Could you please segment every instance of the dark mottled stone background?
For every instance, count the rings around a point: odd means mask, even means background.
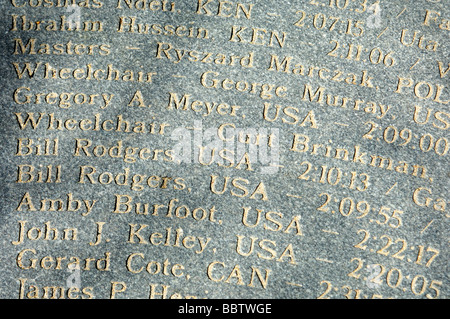
[[[97,19],[104,22],[104,32],[63,32],[11,31],[12,15],[26,15],[35,20],[56,19],[66,13],[64,8],[14,8],[9,0],[0,2],[2,17],[0,23],[1,117],[1,211],[0,298],[19,298],[19,278],[28,278],[27,285],[66,287],[67,278],[72,274],[68,270],[20,269],[16,261],[18,253],[24,249],[35,249],[38,256],[104,257],[105,252],[111,252],[111,270],[103,272],[94,270],[80,272],[81,287],[93,287],[94,298],[110,298],[111,281],[127,283],[127,291],[117,298],[149,298],[150,284],[169,285],[168,294],[194,295],[200,298],[318,298],[327,288],[323,281],[331,282],[333,288],[326,297],[343,298],[348,288],[361,290],[361,298],[370,298],[375,294],[388,298],[425,298],[436,294],[431,283],[440,290],[440,298],[448,298],[448,207],[443,212],[415,205],[412,199],[414,189],[425,187],[432,191],[431,199],[443,198],[448,206],[449,191],[448,155],[442,156],[410,147],[418,144],[418,138],[405,147],[399,146],[401,140],[391,144],[361,138],[370,129],[366,122],[371,121],[383,128],[393,125],[400,130],[408,128],[419,137],[429,133],[435,138],[449,138],[448,131],[414,123],[412,118],[414,105],[449,113],[449,105],[415,98],[412,94],[395,94],[398,76],[445,86],[442,99],[449,97],[448,76],[440,78],[437,61],[449,63],[448,30],[439,29],[435,21],[429,26],[422,25],[426,10],[440,11],[442,19],[449,19],[448,1],[380,1],[381,21],[378,27],[366,27],[363,37],[353,37],[335,31],[317,30],[312,26],[312,18],[316,13],[348,19],[367,21],[371,14],[328,8],[328,1],[318,0],[327,6],[315,6],[306,1],[242,1],[254,4],[251,20],[196,15],[197,1],[175,0],[177,13],[140,11],[116,8],[117,1],[105,0],[102,9],[81,9],[82,19]],[[173,129],[193,126],[200,120],[203,128],[217,128],[224,123],[233,123],[238,127],[279,129],[281,169],[275,174],[262,174],[258,162],[251,171],[188,163],[138,160],[133,164],[109,157],[93,158],[72,156],[76,138],[87,138],[107,146],[121,139],[126,146],[168,149],[177,143],[170,137]],[[104,120],[121,114],[128,119],[171,123],[165,136],[111,132],[49,131],[43,128],[20,130],[15,116],[17,112],[53,113],[62,118],[91,118],[99,112]],[[105,81],[46,80],[41,77],[17,79],[13,62],[42,62],[57,67],[85,67],[87,63],[100,68],[111,62],[117,68],[158,72],[152,84]],[[426,166],[433,181],[355,163],[290,151],[294,134],[307,134],[313,143],[351,149],[357,144],[367,152]],[[129,194],[144,203],[168,203],[173,197],[190,207],[216,207],[222,224],[172,218],[113,213],[114,194]],[[139,191],[116,185],[78,184],[80,165],[94,165],[99,171],[120,172],[127,167],[134,173],[184,178],[192,192],[149,188]],[[360,74],[364,69],[370,73],[379,90],[268,70],[271,55],[290,56],[306,66],[319,66]],[[324,192],[340,199],[350,197],[357,201],[365,200],[378,209],[382,206],[403,210],[403,226],[397,229],[370,222],[369,217],[359,219],[316,210],[325,200]],[[183,61],[177,64],[156,57],[157,42],[170,42],[174,47],[239,55],[254,51],[256,68],[249,69]],[[75,105],[65,110],[46,103],[19,105],[13,101],[13,91],[22,86],[30,87],[32,92],[78,92],[115,94],[113,103],[103,110],[97,105]],[[199,255],[188,249],[127,243],[130,224],[148,224],[151,232],[182,228],[185,234],[212,238],[205,251]],[[14,55],[14,38],[26,40],[32,37],[44,42],[53,43],[68,41],[91,44],[106,43],[112,47],[109,56],[29,55]],[[305,83],[317,88],[320,84],[336,94],[394,106],[388,115],[380,120],[364,112],[332,107],[302,100]],[[132,16],[149,23],[196,25],[210,30],[212,40],[193,39],[171,36],[120,33],[116,32],[119,16]],[[220,77],[281,85],[288,87],[287,97],[264,100],[256,95],[204,88],[200,82],[201,75],[208,70],[218,72]],[[318,168],[322,165],[370,175],[370,187],[365,193],[296,178],[307,168],[302,161],[308,161]],[[84,217],[72,212],[20,212],[15,210],[26,191],[36,200],[46,197],[65,199],[68,192],[78,199],[99,199],[90,215]],[[167,110],[169,92],[188,93],[195,99],[241,105],[244,117],[222,117],[217,114],[205,117],[192,111]],[[252,228],[243,227],[242,222],[242,207],[282,212],[284,228],[294,215],[301,215],[303,237],[265,230],[262,225]],[[396,63],[392,68],[328,56],[332,40],[394,52]],[[232,196],[229,191],[220,197],[210,191],[210,175],[246,178],[254,185],[262,181],[268,193],[269,201]],[[276,241],[278,257],[288,244],[292,244],[297,265],[258,258],[256,253],[261,251],[255,242],[255,252],[247,258],[236,253],[236,235]],[[78,241],[26,241],[20,245],[11,244],[18,238],[18,222],[26,220],[31,226],[41,227],[48,221],[59,229],[75,227],[79,230]],[[287,33],[286,46],[260,46],[229,41],[232,25],[263,28]],[[132,274],[126,270],[126,259],[132,253],[143,253],[146,261],[181,263],[190,278],[147,274]],[[300,117],[313,109],[319,128],[264,121],[262,114],[265,102],[300,108]],[[17,165],[62,165],[62,184],[17,183]],[[16,156],[18,138],[39,138],[59,138],[59,157]],[[221,261],[227,266],[214,276],[228,276],[235,265],[240,266],[245,285],[238,285],[235,277],[230,283],[214,282],[207,277],[207,266],[214,261]],[[403,28],[440,43],[435,52],[401,44],[400,37]],[[439,250],[439,255],[429,267],[414,264],[419,245]],[[403,238],[407,244],[403,261],[371,251],[381,249],[386,243],[383,234],[393,239],[390,255],[399,250]],[[271,270],[266,290],[256,280],[255,287],[248,287],[252,267]],[[381,285],[368,285],[364,278],[374,274],[367,266],[378,263],[385,267]],[[399,268],[404,278],[398,288],[391,288],[386,283],[387,271]],[[95,239],[95,222],[105,222],[103,236],[111,240],[93,247],[88,244]],[[140,90],[151,108],[127,106],[136,90]],[[360,229],[367,230],[371,235],[366,251],[353,247],[363,239]],[[357,265],[353,258],[364,260],[359,279],[347,276]],[[299,28],[293,25],[300,17],[297,10],[304,10],[308,16],[304,21],[310,28]],[[416,277],[416,293],[425,277],[427,290],[419,295],[411,292],[411,280]],[[361,1],[350,1],[349,7],[356,8]],[[369,212],[373,219],[382,220],[374,212]],[[329,234],[322,230],[332,230],[340,235]],[[332,200],[329,205],[336,210],[337,204]],[[396,187],[386,196],[386,192],[396,183]],[[382,130],[375,133],[382,140]],[[129,45],[141,50],[128,50]],[[410,70],[419,57],[421,61]]]

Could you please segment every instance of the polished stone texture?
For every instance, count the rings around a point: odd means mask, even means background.
[[[1,211],[0,298],[49,298],[53,293],[49,287],[62,287],[65,298],[161,298],[194,296],[201,298],[316,298],[324,294],[324,298],[448,298],[448,283],[449,113],[448,32],[449,2],[389,0],[369,8],[374,1],[288,1],[204,1],[180,0],[156,2],[145,10],[129,9],[124,1],[102,0],[103,6],[77,9],[33,7],[26,1],[0,2],[1,135]],[[83,27],[86,21],[102,21],[103,32],[44,30],[52,19],[60,30],[61,15]],[[37,128],[21,127],[28,113],[43,114]],[[260,139],[257,146],[238,142],[240,130]],[[40,65],[32,79],[26,72],[18,78],[26,63]],[[22,31],[22,16],[26,16],[25,27],[41,26],[41,30]],[[149,24],[149,34],[139,34],[137,24]],[[35,154],[54,151],[53,139],[58,139],[57,156]],[[134,22],[134,32],[119,32],[121,16],[124,31]],[[47,199],[61,199],[61,211],[56,200],[53,212]],[[216,147],[214,161],[209,165],[211,146]],[[29,51],[34,44],[37,54],[22,54],[20,50]],[[183,111],[183,95],[187,94],[187,109]],[[428,123],[423,124],[427,110],[430,114]],[[377,155],[388,159],[379,164]],[[199,148],[205,147],[199,163]],[[225,181],[228,188],[220,194]]]

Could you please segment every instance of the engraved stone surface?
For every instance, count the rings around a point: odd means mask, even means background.
[[[1,211],[0,298],[42,299],[139,298],[448,298],[449,138],[450,119],[449,0],[307,0],[303,1],[245,0],[9,0],[0,2],[1,58]]]

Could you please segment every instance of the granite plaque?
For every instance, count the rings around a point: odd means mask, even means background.
[[[449,195],[450,62],[449,51],[450,12],[448,0],[293,0],[4,0],[0,2],[1,58],[1,211],[0,298],[31,299],[68,299],[271,298],[275,299],[326,298],[370,299],[391,298],[439,299],[449,297],[448,241]]]

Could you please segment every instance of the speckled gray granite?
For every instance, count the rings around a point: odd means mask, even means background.
[[[259,298],[448,298],[449,136],[450,119],[449,62],[449,1],[354,0],[262,1],[175,0],[171,1],[108,0],[74,1],[75,7],[64,7],[64,0],[4,0],[0,2],[1,137],[0,298]]]

